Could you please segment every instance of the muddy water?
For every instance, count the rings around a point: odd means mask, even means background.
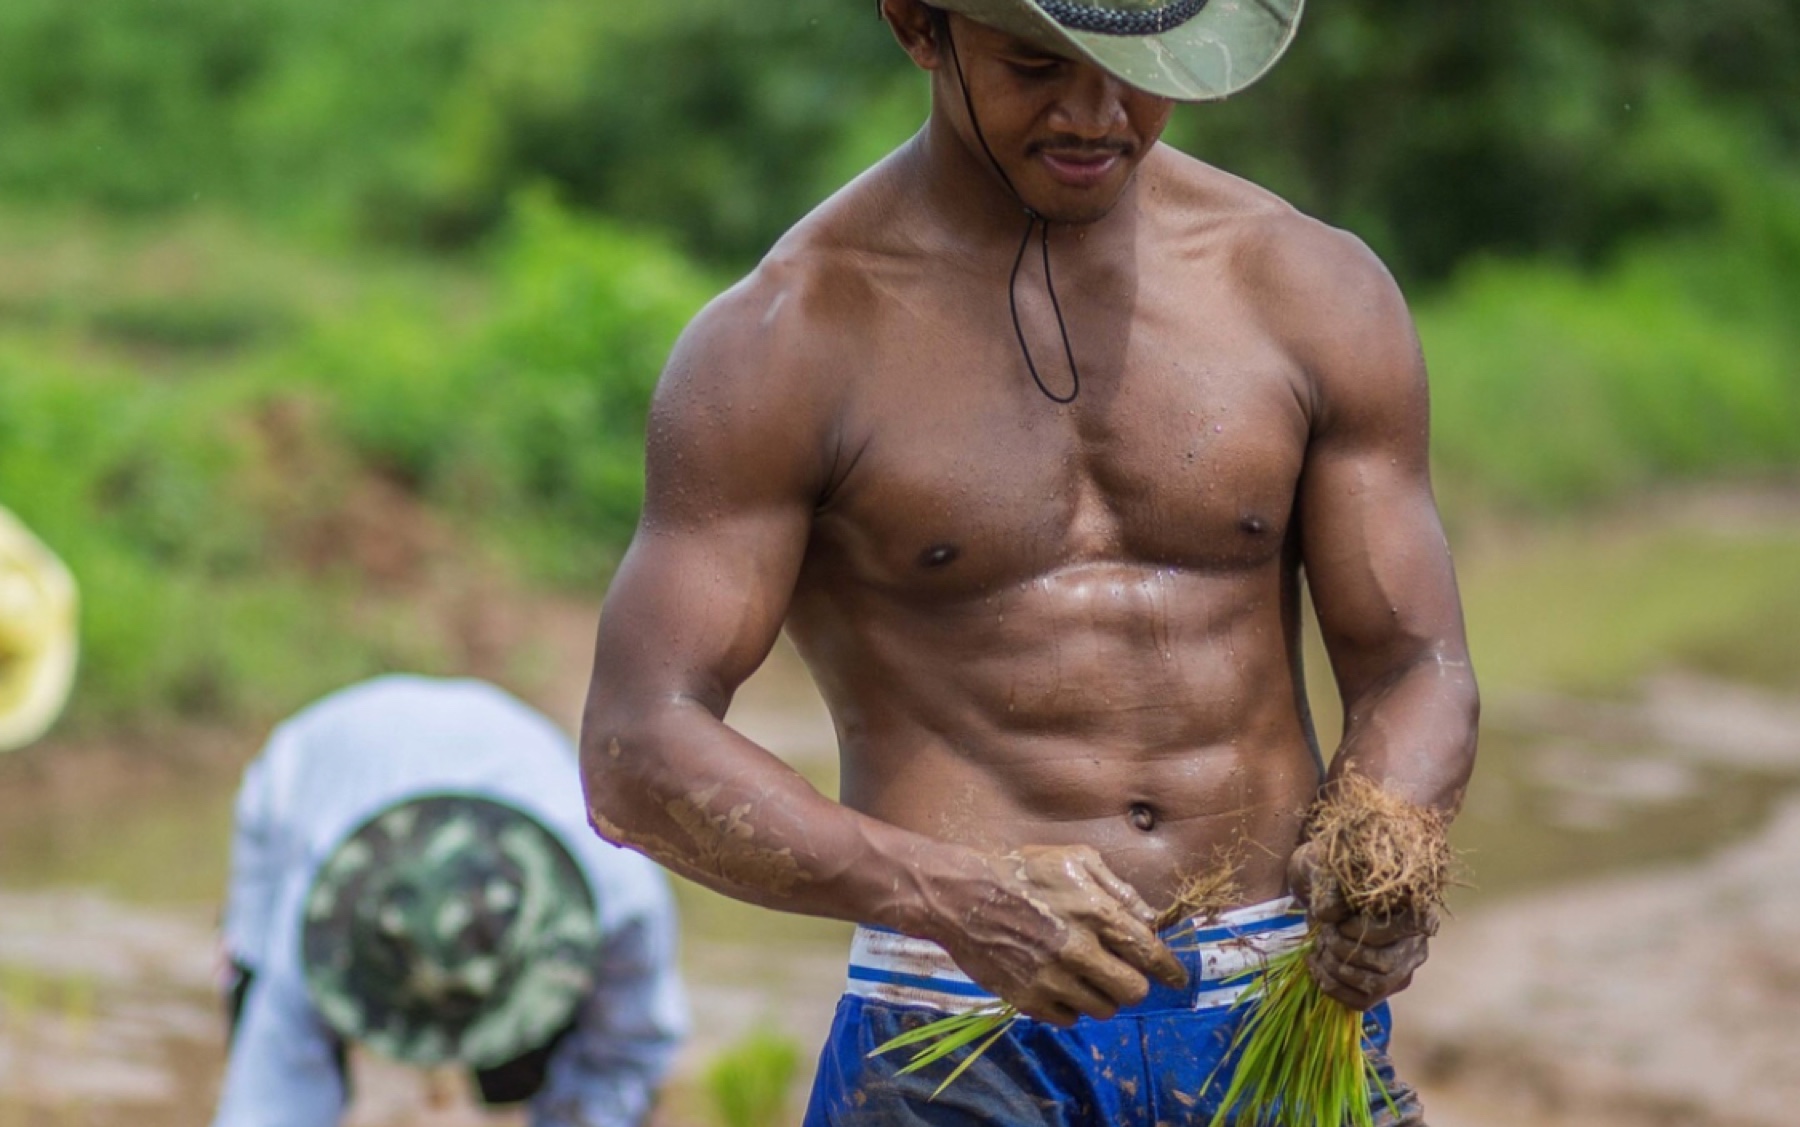
[[[213,933],[237,769],[253,745],[151,768],[93,748],[45,747],[0,763],[0,1127],[77,1124],[147,1127],[205,1122],[216,1094],[224,1037],[213,993]],[[1769,694],[1698,726],[1678,722],[1730,694],[1687,685],[1688,699],[1651,685],[1639,699],[1601,706],[1541,696],[1504,699],[1484,733],[1482,770],[1456,832],[1475,873],[1456,907],[1473,908],[1555,883],[1634,872],[1704,856],[1758,831],[1777,802],[1800,791],[1800,729],[1790,702]],[[812,1051],[828,1022],[841,979],[846,926],[748,909],[683,884],[684,957],[700,1020],[660,1127],[695,1127],[709,1122],[700,1078],[711,1055],[753,1028],[779,1028]],[[733,707],[732,723],[791,760],[828,794],[835,786],[834,742],[828,721],[795,658],[783,647]],[[473,1113],[457,1076],[423,1077],[359,1058],[353,1124],[496,1122]],[[1493,1101],[1451,1088],[1435,1093],[1436,1127],[1566,1127],[1542,1110],[1497,1109]],[[555,716],[575,715],[565,688],[543,702]],[[1749,730],[1755,738],[1694,739],[1696,730]],[[585,661],[584,635],[570,638],[570,663]],[[1454,924],[1439,943],[1455,943]]]

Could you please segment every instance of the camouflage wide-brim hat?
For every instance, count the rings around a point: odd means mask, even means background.
[[[481,796],[442,794],[410,799],[376,814],[347,837],[323,863],[306,897],[301,950],[309,993],[326,1022],[338,1034],[401,1062],[427,1066],[457,1062],[480,1068],[498,1065],[544,1045],[564,1027],[592,988],[600,937],[594,895],[575,860],[551,832],[523,812]]]
[[[927,0],[934,6],[957,12],[1060,53],[1074,52],[1139,90],[1181,101],[1213,101],[1233,95],[1261,77],[1287,49],[1299,24],[1304,0]]]

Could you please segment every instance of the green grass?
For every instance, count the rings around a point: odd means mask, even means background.
[[[983,1006],[965,1013],[951,1015],[934,1020],[890,1039],[875,1048],[870,1055],[879,1055],[910,1048],[914,1050],[896,1075],[906,1075],[925,1069],[965,1048],[969,1048],[969,1053],[949,1071],[932,1092],[933,1099],[947,1088],[983,1055],[1021,1015],[1014,1005],[1002,1002]]]
[[[1593,528],[1570,522],[1525,535],[1513,545],[1475,553],[1461,574],[1471,643],[1482,682],[1497,688],[1617,695],[1653,673],[1683,670],[1800,693],[1800,601],[1794,594],[1800,571],[1800,526],[1742,530],[1619,525],[1610,521]]]
[[[720,1127],[784,1127],[792,1121],[788,1113],[791,1088],[800,1063],[800,1049],[790,1037],[758,1029],[722,1051],[708,1064],[704,1081],[714,1115]]]
[[[0,309],[0,498],[67,561],[83,591],[83,666],[64,732],[135,729],[164,720],[266,721],[334,686],[383,670],[449,671],[463,656],[427,604],[442,573],[598,589],[634,521],[641,491],[642,418],[650,390],[672,338],[713,288],[656,242],[570,218],[544,197],[523,198],[505,238],[480,267],[334,260],[275,246],[218,222],[142,231],[40,214],[1,228]]]
[[[1678,247],[1633,258],[1595,278],[1541,264],[1495,263],[1474,269],[1447,293],[1419,304],[1420,331],[1433,369],[1434,452],[1441,491],[1454,507],[1505,505],[1517,509],[1556,509],[1599,502],[1650,487],[1716,477],[1746,478],[1791,470],[1800,460],[1800,335],[1784,318],[1757,308],[1720,309],[1693,292],[1694,278],[1681,268],[1691,257]],[[1770,276],[1765,288],[1800,304],[1800,291],[1791,278]],[[1708,253],[1730,258],[1732,251],[1715,246]]]

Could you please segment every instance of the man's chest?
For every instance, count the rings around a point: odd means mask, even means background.
[[[1278,348],[1249,329],[1213,329],[1165,317],[1110,335],[1089,324],[1071,326],[1079,371],[1082,389],[1071,404],[1059,405],[1035,386],[1016,339],[992,332],[979,342],[923,339],[892,349],[861,375],[845,416],[839,474],[816,528],[821,546],[842,556],[867,582],[955,594],[986,590],[1084,562],[1130,563],[1162,568],[1208,570],[1253,567],[1278,555],[1290,521],[1308,430],[1301,376]],[[1032,341],[1041,380],[1061,394],[1074,385],[1058,338]]]

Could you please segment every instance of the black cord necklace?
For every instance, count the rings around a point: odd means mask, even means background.
[[[942,25],[968,116],[978,141],[991,164],[1008,190],[1020,204],[1027,218],[1027,224],[1009,279],[1009,305],[1016,338],[1031,377],[1042,394],[1053,402],[1062,405],[1072,403],[1080,393],[1080,374],[1074,357],[1066,323],[1054,287],[1048,243],[1051,221],[1040,215],[1026,203],[991,150],[979,123],[947,19]],[[1017,285],[1023,262],[1033,233],[1042,225],[1040,242],[1046,287],[1055,314],[1064,351],[1072,377],[1072,386],[1067,395],[1059,395],[1048,388],[1038,370],[1024,332],[1018,304]]]

